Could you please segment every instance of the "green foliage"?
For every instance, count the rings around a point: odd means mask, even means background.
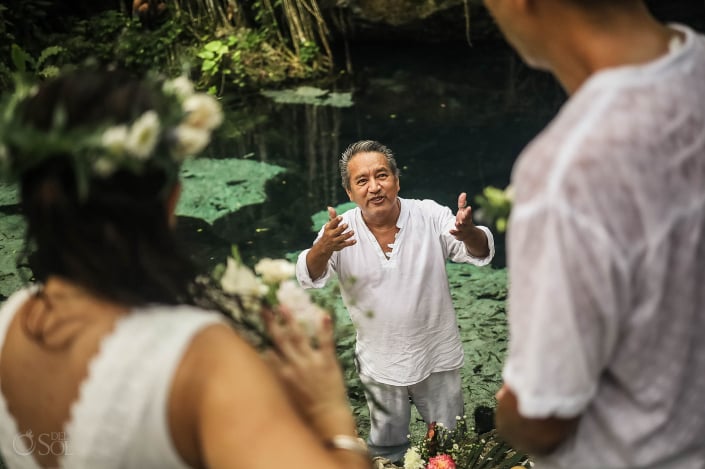
[[[24,44],[31,39],[37,42],[46,35],[39,26],[45,23],[52,3],[47,0],[8,0],[0,4],[0,89],[9,89],[13,83],[13,74],[18,72],[16,60],[19,58],[13,50],[15,45]],[[31,47],[24,46],[22,50],[28,50],[27,54],[30,59],[41,50],[43,46]]]
[[[186,20],[185,15],[174,15],[169,21],[165,21],[153,29],[144,28],[139,20],[128,19],[119,37],[115,52],[115,61],[125,68],[141,72],[157,69],[168,75],[172,75],[180,72],[182,68],[181,64],[185,61],[181,56],[182,49],[186,50],[189,39],[186,29]]]
[[[294,0],[294,4],[285,4],[280,1],[235,2],[235,11],[228,10],[221,1],[214,4],[177,2],[170,4],[163,22],[147,25],[113,7],[88,17],[77,18],[55,15],[62,8],[49,0],[9,0],[0,4],[0,88],[9,88],[12,83],[11,75],[19,62],[24,63],[26,71],[44,77],[55,75],[61,68],[89,61],[103,65],[114,65],[140,74],[156,69],[169,76],[174,76],[193,66],[200,86],[212,93],[222,93],[227,88],[253,90],[276,85],[283,82],[312,78],[328,70],[332,62],[329,47],[324,38],[326,29],[317,7],[312,10],[301,8],[300,0]],[[16,44],[25,54],[12,60],[11,44]]]
[[[235,36],[230,36],[227,44],[219,40],[211,41],[204,45],[203,50],[196,55],[204,60],[201,65],[201,71],[205,74],[209,74],[213,75],[219,72],[221,67],[223,58],[229,50],[229,46],[233,45],[236,41]]]
[[[83,63],[88,59],[101,64],[112,64],[142,74],[154,69],[158,69],[168,75],[176,75],[182,71],[182,49],[187,52],[191,38],[187,33],[185,15],[176,15],[153,29],[145,28],[138,19],[133,19],[116,10],[107,10],[88,18],[66,18],[66,32],[47,34],[42,35],[43,41],[33,41],[33,45],[42,43],[50,46],[42,49],[36,61],[32,57],[32,48],[20,47],[25,53],[24,62],[28,65],[27,69],[41,77],[53,76],[64,66]],[[0,23],[2,19],[2,10],[0,10]]]
[[[299,51],[299,59],[301,60],[302,64],[310,66],[319,58],[321,53],[319,48],[317,44],[311,41],[304,41],[301,45]]]
[[[29,53],[16,44],[12,44],[11,49],[11,59],[16,71],[23,75],[31,73],[41,78],[47,78],[59,75],[59,67],[51,63],[51,59],[59,57],[66,52],[65,48],[58,46],[52,46],[45,48],[35,60]]]
[[[11,25],[7,17],[8,8],[0,3],[0,44],[10,44],[14,43],[14,36],[10,33],[9,28]],[[8,87],[11,81],[12,71],[6,62],[0,61],[0,90]],[[4,46],[0,50],[6,57]]]
[[[77,19],[73,21],[69,30],[66,34],[55,34],[49,39],[54,43],[62,43],[68,51],[66,58],[66,63],[80,63],[88,56],[101,63],[109,63],[115,61],[116,55],[116,46],[119,42],[120,35],[128,23],[129,18],[120,12],[112,10],[107,10],[89,18]]]
[[[6,44],[10,44],[14,42],[22,44],[27,42],[31,39],[43,38],[46,34],[42,27],[50,19],[49,15],[52,9],[52,2],[49,0],[5,0],[1,6],[0,13],[0,35],[3,40],[10,40]]]
[[[509,186],[503,190],[492,186],[485,187],[482,194],[475,197],[475,214],[477,219],[488,225],[494,225],[498,232],[505,232],[509,215],[512,207],[513,192]]]
[[[311,78],[327,70],[333,61],[323,53],[322,49],[328,50],[327,41],[323,47],[316,42],[324,34],[323,20],[316,8],[312,9],[299,5],[300,0],[294,0],[293,4],[285,4],[280,1],[257,1],[240,5],[248,21],[235,19],[231,27],[220,30],[214,39],[210,32],[206,32],[201,39],[202,44],[196,53],[201,74],[201,85],[216,93],[222,93],[227,86],[239,89],[257,89],[289,81]],[[320,28],[318,35],[312,32]]]
[[[241,74],[237,63],[241,56],[241,51],[236,50],[232,50],[239,40],[235,35],[229,35],[224,40],[218,39],[207,42],[197,54],[197,57],[202,60],[201,65],[202,80],[209,83],[220,78],[221,87],[226,76],[231,75],[237,75],[233,81],[240,86],[245,86],[244,78]],[[218,92],[217,88],[212,85],[212,92]]]
[[[267,29],[257,30],[242,28],[226,36],[206,42],[198,51],[196,55],[200,61],[201,85],[205,87],[210,86],[213,92],[222,93],[226,87],[233,86],[238,89],[247,88],[251,89],[258,88],[266,84],[279,82],[291,77],[291,60],[296,57],[272,45]]]

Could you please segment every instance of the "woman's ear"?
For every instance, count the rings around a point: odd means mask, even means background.
[[[167,197],[166,204],[168,225],[173,228],[176,224],[176,217],[175,213],[176,207],[180,197],[182,187],[180,183],[176,182],[169,193]]]

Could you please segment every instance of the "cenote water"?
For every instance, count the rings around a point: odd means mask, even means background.
[[[238,245],[245,261],[251,264],[261,257],[281,257],[308,247],[314,239],[311,215],[348,201],[338,176],[337,159],[348,144],[364,138],[382,141],[394,151],[401,169],[401,197],[430,198],[455,209],[459,192],[465,191],[472,198],[488,184],[503,188],[508,184],[512,165],[524,145],[545,126],[566,98],[552,76],[528,69],[508,47],[461,44],[457,46],[357,47],[351,53],[353,74],[342,73],[337,84],[326,86],[330,93],[351,93],[349,106],[278,103],[264,96],[244,108],[229,108],[237,123],[225,127],[211,148],[211,157],[220,159],[217,182],[206,179],[190,190],[202,193],[201,206],[181,211],[180,228],[197,260],[209,266],[222,261],[234,243]],[[255,161],[277,166],[279,172],[262,187],[259,200],[246,201],[258,190],[247,186],[261,169]],[[220,184],[244,190],[214,199],[207,196]],[[503,236],[497,235],[498,253],[493,265],[504,266]],[[199,215],[206,205],[216,209],[215,215]],[[327,95],[317,100],[326,104]],[[249,162],[244,168],[235,164]]]

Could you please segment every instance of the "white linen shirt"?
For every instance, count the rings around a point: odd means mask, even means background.
[[[516,193],[508,234],[510,344],[502,378],[517,396],[520,415],[530,418],[581,416],[576,432],[550,456],[537,459],[537,468],[705,468],[705,216],[705,38],[682,26],[687,38],[680,48],[649,64],[604,70],[591,77],[571,98],[554,121],[519,157],[512,179]]]
[[[480,266],[488,264],[494,255],[494,239],[489,229],[479,226],[486,234],[490,251],[486,258],[478,259],[468,253],[463,243],[448,233],[455,225],[455,217],[449,208],[442,206],[431,200],[398,199],[400,203],[400,213],[397,223],[399,231],[388,260],[363,219],[359,206],[342,214],[343,221],[355,232],[356,244],[334,252],[323,275],[314,281],[310,277],[306,263],[307,249],[299,255],[296,268],[297,279],[303,288],[322,288],[335,271],[338,276],[343,300],[357,331],[356,349],[361,373],[385,384],[401,386],[416,384],[435,372],[448,371],[460,368],[463,362],[463,351],[445,269],[446,259]],[[320,239],[323,228],[316,239]]]

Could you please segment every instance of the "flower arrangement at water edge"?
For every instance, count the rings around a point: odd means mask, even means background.
[[[413,444],[404,457],[404,469],[510,469],[526,467],[530,467],[528,460],[524,455],[516,453],[512,448],[496,438],[494,431],[481,435],[477,435],[467,427],[466,416],[456,418],[456,425],[454,429],[449,429],[441,424],[431,423],[423,439]]]
[[[327,312],[312,300],[309,294],[299,286],[295,278],[295,265],[284,259],[264,258],[258,261],[253,270],[243,263],[237,249],[233,247],[231,256],[227,258],[226,264],[214,269],[213,278],[216,282],[216,288],[206,289],[211,301],[220,309],[230,315],[237,329],[254,345],[260,348],[270,346],[262,312],[277,307],[284,307],[311,337],[313,336]]]

